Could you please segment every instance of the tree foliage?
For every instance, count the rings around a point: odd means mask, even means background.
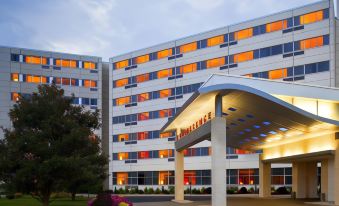
[[[51,85],[42,85],[38,86],[38,92],[33,94],[28,98],[20,97],[18,101],[10,111],[9,115],[13,125],[12,129],[4,129],[5,133],[5,138],[0,141],[0,175],[2,180],[8,186],[16,191],[30,193],[34,197],[43,203],[44,206],[49,205],[51,193],[69,189],[72,180],[81,179],[77,184],[82,184],[81,181],[89,180],[92,181],[102,181],[106,176],[106,166],[108,162],[108,158],[101,152],[100,141],[93,133],[95,130],[100,128],[99,111],[90,111],[81,106],[72,105],[72,98],[65,97],[63,90],[53,84]]]

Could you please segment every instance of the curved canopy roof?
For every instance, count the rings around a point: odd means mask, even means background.
[[[221,95],[223,103],[223,115],[226,119],[227,137],[227,146],[245,149],[259,149],[276,144],[291,142],[321,134],[332,133],[339,130],[339,89],[326,87],[306,85],[287,82],[258,79],[220,74],[214,74],[191,96],[172,119],[163,126],[162,131],[178,130],[177,134],[193,125],[209,112],[214,117],[215,103],[214,104],[216,95]],[[176,149],[181,150],[201,141],[210,138],[210,130],[208,124],[199,127],[176,142]]]

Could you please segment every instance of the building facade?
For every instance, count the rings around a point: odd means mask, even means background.
[[[282,81],[296,82],[333,87],[339,86],[335,63],[336,56],[335,21],[333,1],[327,0],[312,4],[206,32],[110,58],[108,74],[109,80],[106,86],[110,88],[109,97],[104,105],[104,110],[109,111],[108,124],[103,136],[107,136],[109,140],[108,150],[110,157],[109,176],[109,189],[128,186],[149,187],[166,187],[174,184],[174,141],[177,135],[172,132],[160,133],[160,129],[212,73],[220,73]],[[253,152],[243,151],[233,148],[225,148],[225,163],[227,167],[227,183],[232,186],[242,186],[255,187],[259,182],[258,178],[259,156]],[[209,141],[205,141],[185,150],[185,171],[184,180],[185,184],[197,187],[209,187],[211,183],[211,146]],[[273,165],[272,174],[272,184],[277,186],[282,185],[291,185],[292,179],[291,166],[287,164]]]
[[[102,66],[102,61],[100,57],[83,56],[79,55],[25,49],[4,47],[0,47],[0,58],[1,76],[0,82],[1,86],[0,95],[0,125],[6,128],[10,128],[11,124],[8,115],[9,111],[15,103],[19,95],[25,96],[37,91],[37,85],[42,84],[50,84],[54,81],[59,86],[64,89],[65,95],[70,97],[74,94],[74,104],[81,105],[88,109],[97,109],[102,110],[101,106]],[[101,136],[101,130],[97,130],[96,134]],[[0,138],[4,136],[1,130]]]

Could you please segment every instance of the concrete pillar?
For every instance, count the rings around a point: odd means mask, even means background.
[[[271,164],[269,163],[264,163],[262,160],[262,154],[260,154],[259,163],[259,197],[267,197],[271,196]]]
[[[317,167],[317,162],[307,162],[306,165],[306,174],[305,172],[306,180],[306,197],[309,198],[318,198],[318,189],[317,191],[318,185]]]
[[[225,161],[226,151],[226,122],[225,118],[221,117],[216,117],[211,120],[211,137],[212,159],[212,165],[211,169],[212,175],[212,206],[222,206],[220,205],[226,206],[226,165]]]
[[[182,150],[181,152],[175,151],[175,200],[173,201],[180,202],[184,201],[184,154]]]
[[[317,192],[318,181],[317,174],[317,163],[315,162],[294,162],[292,168],[292,191],[297,193],[296,194],[296,198],[316,198],[318,197]]]
[[[334,191],[333,197],[335,205],[339,205],[339,133],[338,131],[335,135],[336,143],[337,144],[335,153],[334,158],[334,164],[333,162],[334,168],[331,170],[330,175],[331,175],[329,181],[332,181],[334,185],[334,189],[331,191]]]
[[[304,177],[304,176],[306,173],[306,164],[303,162],[293,162],[292,167],[292,191],[296,193],[296,198],[306,198],[306,180]]]
[[[329,202],[334,202],[334,179],[334,160],[335,159],[331,158],[329,159],[328,159],[321,161],[321,191],[320,193],[325,195],[325,197],[324,201]]]

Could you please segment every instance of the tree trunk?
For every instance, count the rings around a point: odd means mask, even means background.
[[[73,191],[71,195],[72,197],[72,201],[74,201],[76,196],[76,193],[74,192]]]
[[[50,196],[48,195],[49,196],[44,196],[42,200],[42,202],[43,206],[49,206],[49,202]]]

